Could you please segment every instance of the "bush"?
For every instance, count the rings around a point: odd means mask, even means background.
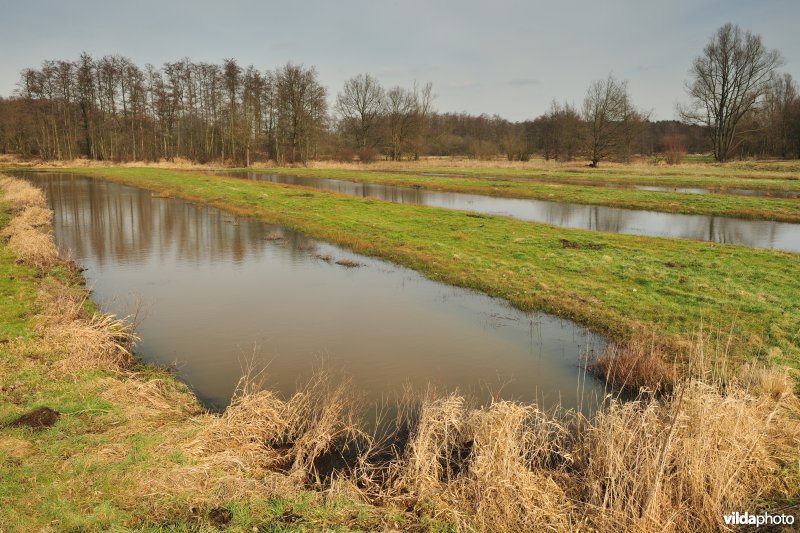
[[[366,147],[358,151],[358,157],[360,162],[366,164],[372,163],[376,160],[378,155],[378,151],[374,148],[370,147]]]
[[[355,152],[351,148],[344,146],[335,149],[332,157],[334,161],[341,162],[352,162],[355,156]]]
[[[661,142],[662,150],[666,163],[670,165],[680,164],[686,154],[686,138],[684,135],[676,134],[670,134],[663,137]]]

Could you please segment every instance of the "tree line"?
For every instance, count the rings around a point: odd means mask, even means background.
[[[759,37],[730,24],[717,30],[702,53],[692,63],[686,89],[691,102],[680,109],[681,121],[651,121],[648,113],[633,105],[626,82],[610,76],[590,83],[581,107],[554,101],[544,115],[517,123],[495,116],[436,112],[432,84],[385,87],[370,73],[351,77],[331,101],[314,68],[289,63],[268,71],[241,66],[232,58],[217,64],[184,60],[141,68],[127,58],[115,55],[94,58],[85,53],[76,61],[51,60],[22,71],[16,95],[0,100],[0,152],[58,160],[80,157],[108,161],[149,161],[182,158],[203,163],[220,162],[242,165],[269,160],[284,164],[324,158],[368,162],[380,157],[397,160],[433,155],[489,159],[502,155],[511,160],[527,160],[533,155],[563,161],[585,158],[594,166],[607,159],[625,161],[636,155],[660,154],[669,162],[677,162],[685,152],[712,152],[718,161],[745,156],[800,158],[800,93],[792,76],[776,71],[782,62],[779,52],[767,49]]]

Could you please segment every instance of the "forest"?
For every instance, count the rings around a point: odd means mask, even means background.
[[[591,83],[582,106],[554,100],[545,114],[516,123],[496,115],[437,112],[435,91],[431,83],[386,88],[370,73],[352,76],[335,96],[322,84],[315,68],[291,63],[266,71],[241,66],[234,58],[215,64],[182,59],[157,68],[152,65],[138,66],[129,59],[113,54],[96,59],[85,53],[76,61],[52,60],[22,71],[15,95],[0,99],[0,152],[51,160],[89,159],[114,162],[171,160],[182,158],[201,163],[215,162],[240,166],[267,160],[286,165],[319,159],[370,162],[379,158],[399,160],[433,156],[455,156],[482,159],[504,158],[525,161],[533,156],[562,161],[589,159],[594,166],[601,160],[629,161],[633,156],[651,156],[670,163],[680,162],[683,153],[717,153],[706,123],[684,111],[685,120],[652,121],[647,111],[637,109],[630,100],[626,82],[610,78]],[[735,123],[737,138],[718,159],[754,157],[800,158],[800,100],[797,85],[789,74],[779,74],[772,69],[759,90],[757,105],[749,105]]]

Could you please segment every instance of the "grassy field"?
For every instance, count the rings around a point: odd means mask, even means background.
[[[244,216],[253,216],[275,223],[416,269],[431,278],[503,298],[520,308],[540,310],[575,320],[619,343],[643,336],[654,336],[662,345],[680,349],[699,328],[731,337],[726,345],[727,355],[741,360],[755,358],[800,368],[800,287],[795,276],[800,267],[800,255],[694,241],[607,234],[417,206],[395,204],[279,185],[238,180],[164,169],[94,168],[74,171],[218,206]]]
[[[521,181],[517,170],[507,174],[501,169],[488,169],[494,176],[507,176],[503,179],[483,179],[478,169],[470,169],[471,177],[456,176],[446,177],[382,171],[326,168],[296,168],[278,167],[258,169],[258,171],[313,177],[342,179],[357,182],[379,183],[428,189],[515,198],[522,198],[674,213],[697,214],[789,222],[800,222],[800,200],[717,194],[695,194],[593,186],[584,182],[595,180],[609,181],[601,174],[576,174],[557,172],[537,175],[528,173],[523,175],[531,179]],[[632,176],[616,177],[616,183],[673,185],[662,176],[648,179]],[[683,176],[686,186],[709,186],[697,183],[708,183],[699,177]],[[770,184],[797,184],[800,192],[800,181],[770,180]],[[438,169],[428,171],[445,173],[452,169]],[[727,187],[737,187],[729,183]]]
[[[321,375],[286,399],[260,387],[255,375],[244,381],[224,414],[205,413],[189,390],[166,372],[139,364],[130,352],[135,336],[129,324],[91,310],[76,266],[57,258],[39,192],[34,204],[13,208],[1,203],[0,269],[10,275],[2,289],[18,301],[2,300],[16,324],[0,336],[0,530],[7,531],[391,531],[665,530],[688,531],[720,529],[723,514],[737,510],[794,510],[800,502],[800,471],[796,463],[800,415],[790,380],[782,371],[753,365],[724,376],[708,376],[700,357],[671,394],[645,394],[634,401],[609,400],[608,409],[588,420],[574,412],[543,413],[533,405],[499,401],[477,407],[458,394],[424,396],[402,408],[389,450],[359,428],[350,386]],[[351,225],[348,214],[368,215],[371,204],[331,195],[300,195],[296,188],[258,186],[158,170],[144,174],[171,193],[221,203],[239,212],[277,213],[288,221],[298,209],[314,220],[308,209],[292,202],[309,202]],[[357,445],[357,460],[324,478],[324,460]],[[121,171],[114,179],[138,181],[141,171]],[[21,187],[29,198],[36,189]],[[474,219],[491,226],[491,219]]]

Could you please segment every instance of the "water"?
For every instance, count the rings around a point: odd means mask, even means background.
[[[444,192],[374,183],[361,183],[344,180],[249,172],[225,172],[225,176],[295,185],[406,204],[419,204],[436,207],[505,216],[564,227],[615,233],[672,238],[681,238],[796,252],[800,252],[800,225],[773,221],[749,220],[715,216],[677,214],[588,205],[522,199],[502,198],[471,194]]]
[[[567,407],[581,408],[583,401],[602,393],[602,386],[581,370],[582,352],[602,349],[603,340],[571,322],[543,314],[520,312],[501,300],[427,280],[416,272],[382,261],[360,256],[289,230],[248,219],[237,219],[215,208],[194,205],[181,200],[155,197],[148,191],[75,175],[49,174],[27,178],[44,189],[55,214],[55,239],[82,266],[95,301],[105,310],[124,316],[139,308],[144,318],[136,330],[142,339],[136,351],[146,362],[175,366],[205,404],[218,409],[227,405],[244,365],[254,352],[257,365],[267,365],[267,386],[288,395],[320,362],[352,379],[353,388],[374,403],[393,397],[407,384],[420,391],[430,382],[443,390],[459,389],[484,399],[492,392],[510,400],[537,401],[547,408],[560,400]],[[363,264],[360,268],[347,268],[334,263],[343,258]],[[317,257],[331,255],[330,263]]]
[[[551,184],[584,186],[642,190],[654,192],[672,192],[690,194],[721,194],[741,196],[793,199],[800,199],[800,191],[771,189],[759,189],[716,187],[683,187],[644,185],[639,185],[631,183],[572,179],[565,181],[551,179],[541,176],[492,176],[482,175],[470,176],[465,174],[438,172],[414,172],[408,171],[403,173],[434,177],[473,177],[477,179],[504,182],[514,181],[525,182],[535,182]]]
[[[740,196],[761,197],[789,199],[796,199],[800,198],[800,192],[794,191],[789,191],[765,189],[723,188],[695,188],[633,185],[632,188],[649,191],[666,192],[674,192],[690,194],[724,194]],[[625,185],[621,185],[617,188],[627,188]],[[609,184],[602,184],[602,186],[613,186]]]

